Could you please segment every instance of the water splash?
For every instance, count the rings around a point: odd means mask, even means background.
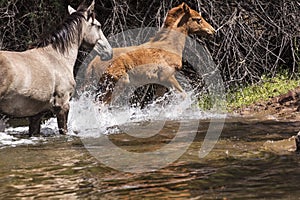
[[[23,127],[24,126],[18,127],[7,127],[7,128],[0,131],[0,150],[1,148],[10,147],[14,147],[22,145],[31,145],[38,144],[42,142],[46,142],[47,140],[46,138],[50,136],[54,136],[58,135],[58,129],[56,125],[57,123],[56,118],[52,118],[48,120],[41,126],[41,134],[40,136],[28,137],[28,128],[27,126]],[[7,119],[6,121],[2,121],[2,123],[6,126],[4,127],[9,126],[7,123]]]
[[[183,101],[179,94],[174,94],[168,95],[154,102],[143,109],[126,105],[113,107],[102,105],[94,101],[94,96],[87,94],[82,95],[79,99],[70,101],[71,106],[68,123],[69,129],[69,135],[76,136],[83,138],[98,137],[102,135],[115,134],[122,132],[130,133],[133,137],[147,138],[158,132],[163,128],[166,121],[179,120],[209,119],[222,118],[222,114],[211,113],[202,111],[196,104],[197,100],[193,98],[193,92],[188,92],[187,97]],[[6,127],[4,131],[4,126],[7,126],[6,122],[2,119],[1,124],[2,130],[0,130],[0,148],[7,147],[14,147],[20,145],[29,145],[36,144],[40,142],[46,142],[46,138],[52,136],[59,137],[56,118],[50,118],[49,120],[45,121],[41,128],[41,136],[28,138],[28,127]]]
[[[188,92],[187,97],[183,100],[180,95],[174,93],[169,96],[166,96],[162,99],[169,99],[166,101],[157,100],[143,109],[136,107],[128,106],[128,104],[121,106],[111,107],[113,106],[99,105],[90,94],[81,95],[79,99],[71,101],[71,108],[69,116],[69,123],[70,131],[77,134],[80,137],[98,137],[102,134],[112,134],[121,132],[130,126],[137,128],[141,123],[145,129],[145,124],[150,124],[154,123],[153,128],[158,129],[162,126],[165,121],[170,120],[186,120],[216,118],[222,117],[221,114],[211,113],[202,111],[196,104],[197,100],[192,96],[194,96],[193,92]],[[149,133],[145,133],[146,136],[149,137]],[[143,135],[141,131],[139,135]]]

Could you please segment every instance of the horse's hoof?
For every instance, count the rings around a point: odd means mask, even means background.
[[[62,135],[66,135],[67,134],[67,130],[63,129],[59,129],[59,133]]]
[[[184,101],[187,97],[187,93],[183,92],[182,94],[181,92],[181,97]]]

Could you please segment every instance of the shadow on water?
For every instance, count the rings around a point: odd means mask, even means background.
[[[245,119],[227,119],[220,138],[212,151],[204,159],[199,159],[198,154],[209,124],[209,120],[202,120],[199,124],[196,137],[190,147],[177,161],[166,167],[156,171],[141,173],[128,173],[111,169],[100,162],[88,152],[79,138],[74,136],[61,136],[47,137],[47,142],[0,149],[0,199],[17,198],[65,198],[118,199],[122,198],[141,199],[165,199],[169,198],[190,199],[233,199],[237,198],[254,199],[272,198],[279,199],[292,199],[297,198],[299,194],[300,174],[299,170],[300,158],[298,154],[289,150],[294,147],[293,140],[287,140],[298,132],[299,123],[293,122],[262,121]],[[169,142],[174,137],[171,133],[177,126],[177,121],[169,121],[159,135],[151,137],[146,141],[142,140],[133,140],[125,134],[116,134],[108,136],[115,144],[129,151],[141,152],[154,150]],[[185,141],[183,136],[183,140],[179,140],[178,145]],[[278,140],[281,145],[275,145]]]

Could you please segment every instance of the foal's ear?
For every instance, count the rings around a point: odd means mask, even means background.
[[[190,8],[186,3],[182,3],[181,6],[183,9],[185,13],[190,13]]]
[[[69,5],[68,6],[68,11],[70,15],[75,12],[77,11]]]

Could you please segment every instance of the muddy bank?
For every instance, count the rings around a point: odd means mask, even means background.
[[[234,115],[259,119],[262,121],[268,120],[272,120],[283,122],[300,122],[300,87],[290,90],[286,93],[263,101],[263,100],[250,105],[235,109],[233,112]],[[289,138],[284,139],[276,141],[267,141],[263,146],[265,148],[274,152],[280,153],[288,151],[295,151],[300,152],[300,137],[295,132],[295,135]],[[299,131],[300,133],[300,126]]]
[[[232,113],[246,117],[257,117],[268,120],[268,119],[284,121],[300,121],[300,87],[298,87],[286,93],[276,97],[274,97],[264,101],[260,101],[255,103],[251,105],[240,108],[235,109]]]
[[[292,90],[291,90],[284,94],[269,99],[264,101],[259,101],[251,105],[236,109],[232,112],[236,115],[247,117],[251,117],[258,118],[262,120],[276,120],[284,122],[296,122],[300,121],[300,87],[298,87]],[[268,149],[275,151],[282,148],[289,151],[300,151],[300,136],[296,134],[295,135],[287,139],[269,143],[267,142],[263,145]],[[300,126],[299,131],[300,133]]]

